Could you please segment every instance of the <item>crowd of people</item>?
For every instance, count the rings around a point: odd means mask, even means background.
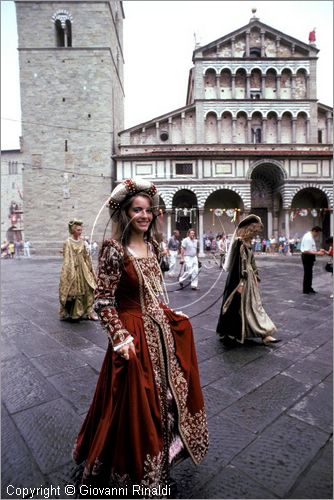
[[[286,236],[282,235],[277,238],[273,237],[269,238],[261,238],[260,235],[256,235],[251,242],[253,252],[257,254],[269,253],[271,254],[275,253],[287,255],[300,252],[301,239],[298,235],[288,238]],[[214,233],[211,231],[203,234],[203,246],[205,253],[209,254],[210,253],[215,254],[220,252],[222,246],[225,247],[225,252],[227,252],[231,240],[231,236],[223,233]]]
[[[1,245],[1,258],[8,259],[21,258],[19,257],[31,258],[31,254],[30,249],[32,245],[29,240],[19,240],[11,241],[4,240]]]

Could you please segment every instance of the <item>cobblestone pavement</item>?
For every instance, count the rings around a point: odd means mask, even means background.
[[[173,477],[178,483],[178,498],[258,498],[332,498],[332,316],[333,308],[331,275],[324,271],[324,259],[318,257],[313,286],[319,293],[315,295],[302,295],[301,290],[302,268],[299,256],[275,256],[258,256],[264,306],[278,327],[282,342],[269,347],[257,344],[226,350],[214,333],[226,274],[220,271],[214,260],[204,259],[197,292],[186,288],[181,290],[167,279],[171,305],[192,317],[201,377],[209,420],[210,450],[203,463],[196,467],[188,459],[173,470]],[[69,483],[73,465],[70,456],[73,443],[90,403],[107,343],[105,334],[98,323],[84,321],[74,324],[58,321],[58,285],[61,262],[59,258],[34,258],[27,260],[2,261],[2,498],[28,498],[29,494],[19,488],[44,487],[32,498],[73,498],[72,494],[66,495],[64,486]]]

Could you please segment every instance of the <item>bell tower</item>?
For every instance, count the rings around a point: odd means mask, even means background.
[[[124,126],[123,116],[124,100],[123,69],[123,23],[124,15],[121,1],[39,1],[15,0],[18,29],[21,101],[22,111],[22,151],[24,166],[23,184],[25,217],[25,237],[32,241],[38,253],[50,253],[58,251],[62,242],[67,236],[67,222],[74,217],[84,221],[85,236],[89,236],[97,211],[110,192],[115,173],[112,159],[117,150],[117,134]],[[104,231],[107,214],[101,218],[94,234],[94,239],[99,240]]]

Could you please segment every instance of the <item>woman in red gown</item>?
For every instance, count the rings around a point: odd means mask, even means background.
[[[100,254],[97,287],[95,293],[95,308],[108,335],[109,346],[103,363],[92,403],[76,441],[73,455],[78,464],[84,462],[82,484],[101,484],[126,488],[128,496],[154,496],[167,493],[160,488],[168,486],[170,467],[188,456],[197,465],[207,453],[208,441],[207,422],[200,382],[192,328],[187,316],[173,311],[161,299],[164,295],[163,282],[158,260],[158,248],[153,239],[155,228],[155,219],[158,212],[159,196],[155,186],[146,180],[124,180],[110,195],[109,204],[116,227],[113,239],[104,242]]]

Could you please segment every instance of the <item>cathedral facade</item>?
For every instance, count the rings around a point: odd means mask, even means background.
[[[193,65],[189,73],[186,106],[121,132],[117,159],[117,181],[129,177],[137,176],[153,180],[157,185],[161,196],[162,228],[167,238],[176,227],[183,235],[190,226],[199,233],[233,233],[236,221],[251,212],[260,215],[264,224],[264,237],[299,237],[313,225],[322,225],[325,237],[332,233],[333,222],[332,165],[332,137],[333,109],[317,101],[316,69],[318,50],[314,42],[304,43],[264,24],[254,15],[247,25],[204,46],[194,48]]]

